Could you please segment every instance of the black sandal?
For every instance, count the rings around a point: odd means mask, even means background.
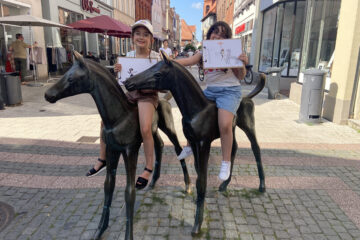
[[[86,174],[87,177],[90,177],[95,176],[101,172],[106,169],[106,161],[99,158],[98,157],[98,162],[99,160],[102,164],[102,166],[97,170],[96,170],[93,168],[89,170]]]
[[[148,179],[146,179],[142,177],[138,177],[137,181],[136,182],[136,189],[140,190],[146,187],[148,182]],[[151,170],[145,167],[145,169],[144,170],[149,172],[150,173],[154,172],[152,171],[154,170]]]

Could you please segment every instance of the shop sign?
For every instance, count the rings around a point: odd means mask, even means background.
[[[235,34],[238,34],[245,30],[245,23],[242,24],[235,29]]]
[[[93,7],[93,1],[89,0],[79,0],[81,1],[81,5],[82,9],[86,11],[90,11],[90,13],[96,12],[96,13],[100,14],[100,9],[98,8]]]

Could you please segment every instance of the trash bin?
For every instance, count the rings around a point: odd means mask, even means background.
[[[1,72],[0,75],[1,82],[2,96],[3,100],[6,105],[13,105],[21,103],[22,101],[21,82],[20,83],[19,73],[17,72],[7,73],[9,72]]]
[[[299,116],[299,121],[306,122],[311,122],[313,123],[322,121],[321,120],[322,106],[323,102],[325,78],[326,72],[322,70],[316,69],[309,69],[304,71],[304,78],[301,97],[300,111]]]
[[[279,99],[280,97],[280,83],[281,73],[284,68],[285,67],[270,67],[272,68],[268,68],[266,72],[267,76],[267,81],[268,95],[268,99]]]

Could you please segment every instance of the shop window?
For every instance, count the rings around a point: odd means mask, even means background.
[[[276,24],[274,42],[272,62],[271,66],[276,67],[279,65],[279,57],[280,59],[284,54],[286,52],[281,52],[280,49],[281,39],[282,29],[284,17],[284,4],[282,4],[277,7],[277,9]]]
[[[263,29],[262,36],[262,40],[260,58],[259,70],[262,71],[266,71],[267,68],[271,66],[274,40],[274,33],[276,18],[276,8],[274,8],[264,13]]]
[[[280,49],[279,56],[278,66],[281,67],[285,66],[286,68],[282,71],[282,76],[287,76],[288,64],[289,66],[290,52],[289,54],[290,49],[292,30],[293,19],[294,13],[294,9],[295,3],[293,2],[289,2],[285,4],[284,13],[284,15],[281,38],[281,45]]]
[[[305,10],[306,0],[295,0],[293,1],[285,1],[275,5],[264,13],[264,17],[260,60],[259,71],[265,71],[269,67],[286,67],[282,72],[282,76],[297,76],[299,69],[300,51],[303,40],[303,33],[305,18]]]
[[[328,71],[328,76],[331,76],[331,71],[333,55],[336,40],[337,30],[338,18],[341,2],[341,0],[323,1],[316,1],[312,2],[309,6],[309,10],[313,14],[309,16],[308,23],[310,27],[310,31],[307,35],[307,38],[303,50],[303,54],[302,69],[315,68],[323,69]]]
[[[303,39],[303,32],[305,21],[305,12],[306,2],[304,1],[299,1],[298,0],[296,9],[295,26],[294,32],[292,40],[292,51],[290,57],[290,63],[289,76],[297,76],[299,72],[300,62],[300,51]]]
[[[65,47],[68,53],[68,56],[72,56],[70,51],[74,49],[75,50],[79,52],[84,51],[82,52],[86,53],[85,44],[85,33],[78,30],[60,28],[60,36],[62,45]],[[83,15],[78,13],[74,12],[61,8],[59,8],[59,23],[66,25],[83,19]],[[71,61],[72,57],[69,57],[68,61]]]

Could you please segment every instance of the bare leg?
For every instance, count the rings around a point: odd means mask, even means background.
[[[153,169],[154,153],[154,142],[152,134],[152,124],[153,116],[155,109],[152,103],[146,102],[138,102],[139,119],[140,125],[141,134],[143,139],[143,143],[146,162],[146,168],[150,169],[151,170]],[[140,176],[148,180],[151,174],[151,173],[147,171],[144,171]]]
[[[218,121],[220,133],[221,142],[221,146],[223,159],[225,161],[230,161],[233,142],[233,136],[232,127],[234,115],[230,112],[226,110],[222,109],[218,109]]]
[[[104,160],[106,160],[106,145],[103,139],[103,132],[102,130],[104,126],[102,121],[101,120],[100,131],[100,148],[99,159]],[[104,164],[103,162],[97,160],[94,166],[93,165],[93,169],[97,172]],[[90,174],[92,169],[90,169],[87,174]]]

